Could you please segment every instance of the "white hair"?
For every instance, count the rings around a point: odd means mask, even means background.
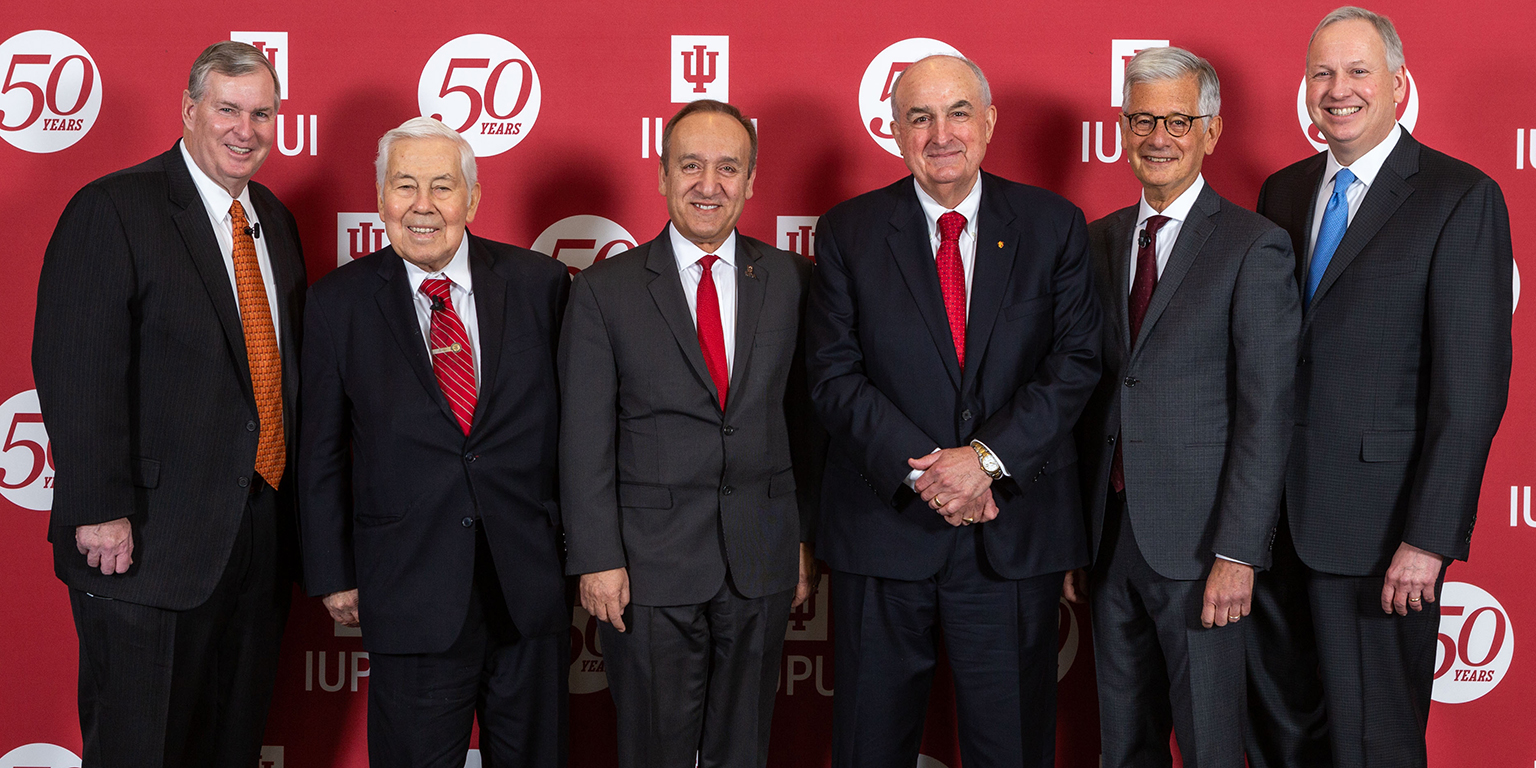
[[[1156,47],[1142,50],[1133,57],[1126,67],[1122,97],[1122,104],[1129,103],[1132,85],[1180,79],[1193,74],[1197,79],[1199,87],[1198,110],[1203,115],[1215,116],[1219,114],[1220,104],[1220,83],[1214,68],[1207,60],[1181,48],[1173,47]]]
[[[1323,18],[1315,29],[1309,42],[1309,48],[1324,28],[1339,22],[1351,20],[1360,20],[1368,22],[1374,27],[1383,43],[1389,70],[1397,73],[1406,65],[1402,41],[1389,18],[1366,9],[1354,6],[1343,6],[1332,11]]]
[[[403,139],[428,139],[441,138],[453,142],[457,148],[460,156],[461,173],[468,189],[472,189],[477,181],[476,159],[473,148],[461,135],[440,121],[426,117],[416,117],[406,121],[398,127],[387,132],[379,140],[376,161],[376,181],[379,187],[384,187],[390,150],[396,141]]]

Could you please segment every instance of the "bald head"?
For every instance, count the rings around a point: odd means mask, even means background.
[[[996,112],[985,77],[973,63],[958,57],[941,55],[924,58],[902,71],[893,91],[894,137],[906,164],[924,191],[947,208],[954,208],[973,188],[995,124]]]
[[[902,83],[906,81],[909,73],[919,72],[924,73],[919,77],[934,76],[945,78],[964,78],[969,76],[971,83],[981,102],[980,109],[991,106],[992,99],[989,84],[980,67],[967,59],[947,54],[936,54],[924,58],[910,65],[899,74],[893,87],[891,102],[893,119],[899,122],[902,116],[901,97]]]

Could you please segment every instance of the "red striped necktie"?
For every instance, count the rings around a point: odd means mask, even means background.
[[[430,278],[423,281],[419,290],[432,301],[430,343],[434,371],[440,387],[451,407],[463,432],[467,435],[471,428],[476,401],[476,388],[473,353],[465,327],[453,306],[450,293],[451,281],[446,278]]]

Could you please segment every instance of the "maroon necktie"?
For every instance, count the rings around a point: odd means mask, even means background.
[[[714,254],[707,254],[699,260],[702,272],[697,290],[695,306],[697,335],[710,375],[717,388],[720,407],[725,408],[729,378],[724,336],[717,290],[712,274],[712,267],[720,258]]]
[[[467,435],[471,428],[476,401],[476,391],[473,352],[465,327],[454,309],[450,294],[451,281],[445,278],[430,278],[423,281],[419,290],[431,300],[430,351],[437,380],[463,432]]]
[[[958,212],[950,211],[940,215],[937,223],[941,239],[936,258],[936,265],[950,329],[959,365],[963,371],[965,364],[966,303],[967,299],[964,270],[958,242],[960,234],[966,223],[965,217]]]
[[[1130,345],[1133,350],[1158,279],[1157,273],[1156,234],[1171,218],[1158,215],[1147,218],[1143,235],[1138,242],[1136,271],[1128,301]],[[1117,442],[1111,468],[1111,484],[1116,492],[1122,492],[1125,488],[1121,445]]]

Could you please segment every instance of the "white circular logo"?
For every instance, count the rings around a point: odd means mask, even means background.
[[[528,57],[515,45],[495,35],[471,34],[451,40],[436,51],[424,67],[418,86],[418,103],[422,115],[443,121],[469,142],[478,157],[494,156],[514,147],[530,132],[538,116],[541,102],[541,89],[537,73]]]
[[[1508,671],[1514,650],[1515,637],[1507,612],[1491,594],[1472,584],[1446,581],[1439,597],[1441,613],[1432,700],[1443,703],[1464,703],[1481,697],[1496,687]]]
[[[80,768],[82,759],[68,749],[49,743],[32,743],[15,748],[0,757],[0,768]]]
[[[0,66],[5,68],[5,79],[0,89],[0,137],[21,150],[36,153],[51,153],[65,149],[80,140],[94,125],[100,109],[102,85],[99,71],[89,53],[76,41],[60,33],[48,30],[30,30],[13,36],[0,45]]]
[[[569,694],[587,694],[602,691],[608,687],[598,632],[599,621],[589,613],[578,603],[574,608],[570,633],[571,650],[570,655],[571,663],[568,676]]]
[[[1326,140],[1312,121],[1307,109],[1306,97],[1307,81],[1304,76],[1298,91],[1297,104],[1297,112],[1300,125],[1308,142],[1319,152],[1327,149]],[[1398,122],[1411,133],[1415,127],[1420,108],[1416,84],[1410,71],[1404,66],[1404,70],[1408,83],[1406,97],[1403,103],[1398,105]]]
[[[1077,617],[1069,602],[1062,597],[1059,601],[1058,622],[1058,681],[1064,678],[1071,668],[1079,650],[1081,635]]]
[[[54,469],[50,442],[44,426],[36,390],[32,389],[16,394],[0,405],[0,430],[4,431],[4,442],[0,446],[0,495],[18,506],[35,511],[47,511],[51,509],[53,493]]]
[[[568,217],[553,223],[541,233],[531,246],[533,250],[550,255],[566,264],[572,275],[597,262],[636,246],[637,240],[619,224],[601,216],[581,214]]]
[[[860,112],[865,130],[883,149],[899,157],[900,151],[893,136],[893,124],[890,100],[895,79],[906,67],[927,56],[939,54],[962,55],[957,49],[944,42],[927,38],[910,38],[895,43],[882,50],[869,64],[860,83],[858,94]]]

